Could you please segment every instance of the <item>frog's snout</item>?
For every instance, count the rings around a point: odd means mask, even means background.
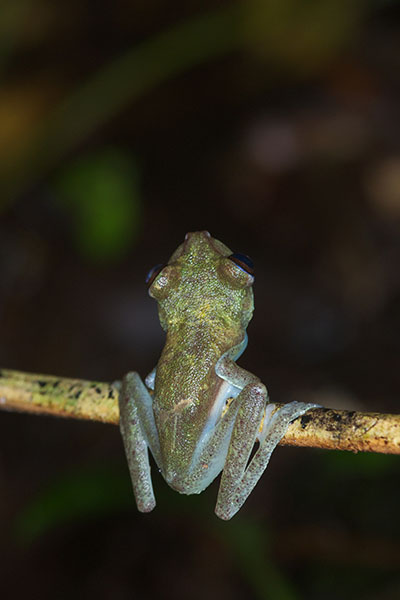
[[[197,237],[202,236],[209,238],[211,237],[211,234],[206,230],[204,230],[200,232],[190,232],[186,233],[185,237],[185,241],[190,240],[193,236]]]

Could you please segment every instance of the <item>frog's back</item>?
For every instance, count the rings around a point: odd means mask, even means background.
[[[160,322],[167,334],[166,343],[159,361],[156,372],[153,408],[160,441],[163,474],[170,484],[177,473],[181,478],[190,473],[207,431],[211,429],[220,415],[224,398],[224,381],[217,376],[215,368],[222,355],[233,347],[241,343],[245,336],[245,330],[253,312],[252,274],[246,271],[246,256],[232,254],[229,248],[203,231],[186,234],[184,243],[174,252],[167,264],[159,270],[149,288],[149,294],[157,299]]]
[[[179,346],[169,335],[157,367],[153,408],[161,446],[164,476],[168,479],[173,479],[175,473],[189,473],[194,455],[201,441],[202,435],[216,418],[216,405],[219,401],[220,392],[224,382],[215,372],[215,367],[219,359],[228,349],[206,326],[197,328],[195,332],[186,331]]]

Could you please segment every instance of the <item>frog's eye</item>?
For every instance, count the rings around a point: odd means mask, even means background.
[[[241,269],[245,272],[251,275],[254,275],[254,266],[253,262],[250,257],[244,254],[238,253],[232,253],[228,258],[232,261]]]
[[[163,264],[157,264],[148,272],[146,277],[145,282],[149,288],[157,276],[161,271],[165,265]]]

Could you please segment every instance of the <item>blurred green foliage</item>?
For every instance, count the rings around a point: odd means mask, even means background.
[[[247,35],[249,47],[260,58],[282,69],[288,70],[300,77],[319,69],[356,36],[363,17],[369,7],[368,3],[362,0],[316,0],[304,2],[304,0],[284,0],[269,2],[262,0],[252,0],[244,3],[244,11],[245,35]]]
[[[259,73],[261,87],[283,71],[289,72],[294,79],[300,79],[321,68],[341,52],[357,35],[358,30],[371,5],[361,0],[329,0],[306,2],[299,0],[283,0],[279,2],[266,2],[253,0],[249,2],[235,2],[209,12],[196,14],[133,46],[119,56],[114,57],[87,75],[86,79],[71,88],[36,121],[31,124],[24,133],[26,137],[16,155],[7,151],[3,157],[0,139],[0,177],[3,181],[2,204],[15,198],[27,187],[42,177],[82,142],[137,99],[163,83],[208,61],[215,60],[236,50],[252,55],[267,64],[268,68]],[[10,3],[6,2],[13,29],[23,28],[26,17],[25,2],[15,14]],[[3,50],[3,60],[10,53]],[[16,40],[17,32],[10,37]],[[10,141],[5,140],[6,148]]]
[[[82,157],[64,171],[56,183],[56,187],[59,191],[62,205],[71,218],[76,244],[81,254],[88,259],[98,262],[112,261],[121,257],[132,245],[140,228],[141,220],[141,200],[139,186],[138,168],[130,157],[119,150],[110,149],[97,152],[88,156]]]
[[[128,510],[137,516],[130,480],[125,471],[120,471],[114,467],[93,465],[86,468],[65,472],[39,492],[17,515],[14,526],[15,539],[22,546],[30,545],[52,532],[69,525],[74,525],[88,520],[100,522],[104,517],[117,514],[123,511]],[[156,478],[155,483],[156,493],[160,506],[172,518],[183,518],[190,525],[194,518],[203,526],[210,536],[216,536],[237,567],[257,599],[296,600],[298,596],[289,581],[274,563],[271,556],[269,527],[266,520],[255,520],[243,515],[228,523],[222,522],[214,516],[210,518],[210,493],[190,496],[180,495],[170,489],[160,478]]]
[[[274,563],[269,550],[269,533],[268,522],[243,517],[226,523],[219,523],[216,527],[223,541],[245,579],[251,586],[257,598],[268,600],[272,598],[276,600],[295,600],[299,597],[296,593],[289,580],[278,568]]]
[[[95,519],[132,505],[132,496],[130,482],[125,472],[118,472],[113,468],[97,467],[75,470],[69,474],[65,472],[56,480],[46,486],[17,516],[15,523],[15,537],[22,544],[28,544],[33,542],[41,536],[47,534],[49,530],[86,519]]]

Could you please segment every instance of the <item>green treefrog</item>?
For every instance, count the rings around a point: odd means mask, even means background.
[[[157,365],[143,382],[137,372],[128,373],[123,379],[119,401],[121,430],[138,509],[143,512],[150,512],[155,506],[148,454],[150,450],[164,478],[173,489],[185,494],[200,493],[222,472],[215,512],[222,519],[230,519],[241,507],[266,469],[272,452],[286,432],[290,422],[318,405],[292,401],[273,413],[275,406],[269,402],[266,388],[255,375],[237,366],[236,361],[247,345],[246,329],[253,312],[253,266],[248,256],[235,253],[207,232],[187,233],[184,241],[172,255],[167,264],[155,267],[148,275],[149,294],[157,300],[160,323],[166,333],[166,341]],[[249,458],[257,439],[260,445],[249,463]]]

